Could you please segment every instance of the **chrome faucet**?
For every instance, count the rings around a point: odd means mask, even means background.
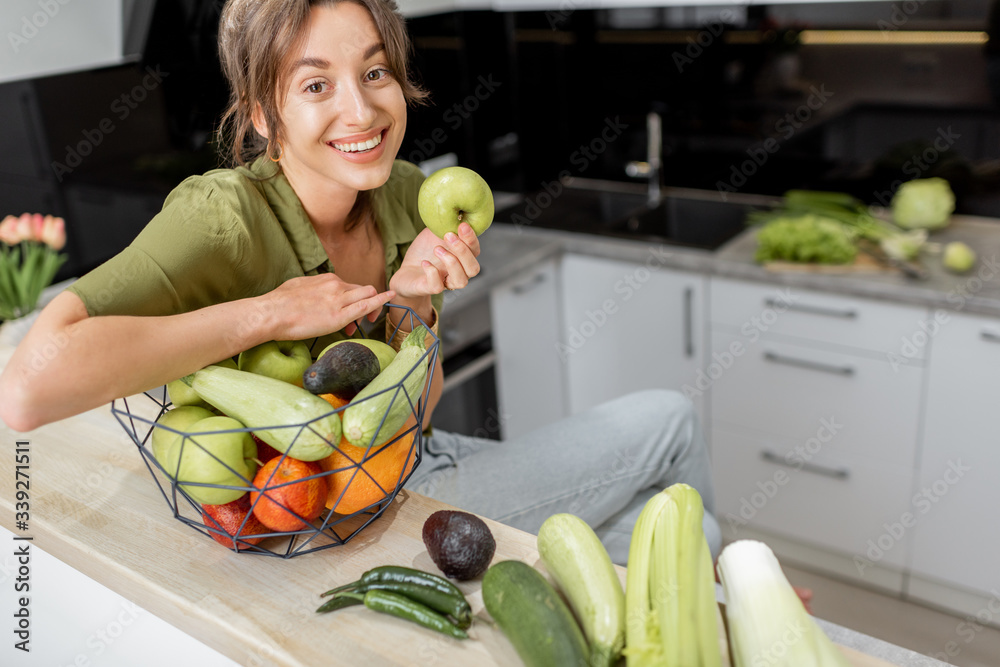
[[[625,170],[627,175],[634,178],[639,177],[646,177],[648,181],[648,189],[647,202],[650,207],[655,207],[660,202],[661,196],[660,186],[662,162],[662,124],[660,115],[655,112],[649,112],[646,117],[647,123],[647,158],[645,162],[635,161],[628,162]]]

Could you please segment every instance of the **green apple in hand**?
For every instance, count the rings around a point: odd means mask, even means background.
[[[477,235],[481,235],[492,223],[494,214],[494,201],[491,189],[484,179],[472,169],[456,166],[439,169],[422,182],[418,195],[418,211],[426,226],[442,240],[447,232],[456,232],[461,221],[469,223]]]
[[[242,352],[239,356],[237,369],[270,377],[301,386],[303,374],[312,362],[311,354],[308,344],[303,341],[268,341]]]
[[[169,444],[161,464],[169,476],[174,477],[186,494],[197,503],[208,505],[224,504],[236,500],[246,493],[257,471],[257,445],[248,431],[233,431],[244,428],[243,424],[235,419],[223,416],[211,416],[192,423],[186,431],[192,435],[175,437]],[[231,489],[192,485],[189,483],[245,487]]]
[[[182,405],[164,413],[158,419],[150,437],[152,454],[157,461],[167,469],[164,456],[173,440],[182,437],[180,433],[188,432],[193,424],[204,419],[215,415],[207,408],[195,405]],[[191,392],[190,387],[185,386]]]

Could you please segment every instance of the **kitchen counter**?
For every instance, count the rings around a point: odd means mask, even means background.
[[[288,559],[235,554],[173,518],[133,443],[106,406],[20,435],[0,424],[8,458],[4,469],[12,473],[15,440],[30,442],[30,516],[27,528],[16,537],[31,538],[30,546],[48,553],[239,663],[301,667],[321,664],[384,665],[416,664],[517,665],[520,659],[484,611],[479,580],[460,583],[477,617],[469,641],[458,642],[403,621],[357,607],[318,617],[319,592],[352,580],[373,566],[393,563],[434,570],[421,539],[422,523],[431,512],[448,506],[405,489],[382,516],[346,545]],[[877,655],[903,666],[934,667],[944,664],[841,627],[822,622],[824,629],[845,647],[855,665],[869,667],[887,665]],[[534,536],[487,520],[498,544],[494,560],[517,559],[539,566]],[[0,481],[0,520],[5,528],[15,526],[15,474],[5,474]],[[135,414],[152,412],[152,401],[134,397],[129,402]],[[12,348],[0,347],[0,367],[8,361]],[[47,612],[36,607],[31,610],[35,619]]]
[[[922,263],[929,276],[924,280],[911,279],[897,272],[849,274],[828,274],[801,272],[780,273],[767,270],[752,259],[756,248],[755,231],[750,228],[715,251],[584,234],[497,222],[484,235],[480,260],[482,272],[466,289],[446,294],[445,309],[458,308],[486,295],[492,287],[550,256],[567,252],[637,263],[654,262],[658,266],[736,279],[763,282],[926,307],[954,310],[1000,317],[1000,220],[970,216],[955,216],[948,228],[931,234],[928,242],[943,244],[953,240],[965,241],[978,253],[977,264],[969,274],[957,275],[944,271],[938,255],[925,251]]]

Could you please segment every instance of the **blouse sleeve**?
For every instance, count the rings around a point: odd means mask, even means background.
[[[89,315],[171,315],[247,296],[259,280],[252,273],[254,261],[244,207],[240,205],[240,197],[213,181],[200,177],[192,177],[180,184],[167,198],[162,209],[123,251],[81,278],[68,288],[82,299]]]

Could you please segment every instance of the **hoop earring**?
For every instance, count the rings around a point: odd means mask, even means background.
[[[271,157],[270,142],[268,144],[267,150],[267,154],[270,160],[275,163],[279,162],[283,154],[283,149],[280,141],[276,141],[278,148],[278,157]]]

